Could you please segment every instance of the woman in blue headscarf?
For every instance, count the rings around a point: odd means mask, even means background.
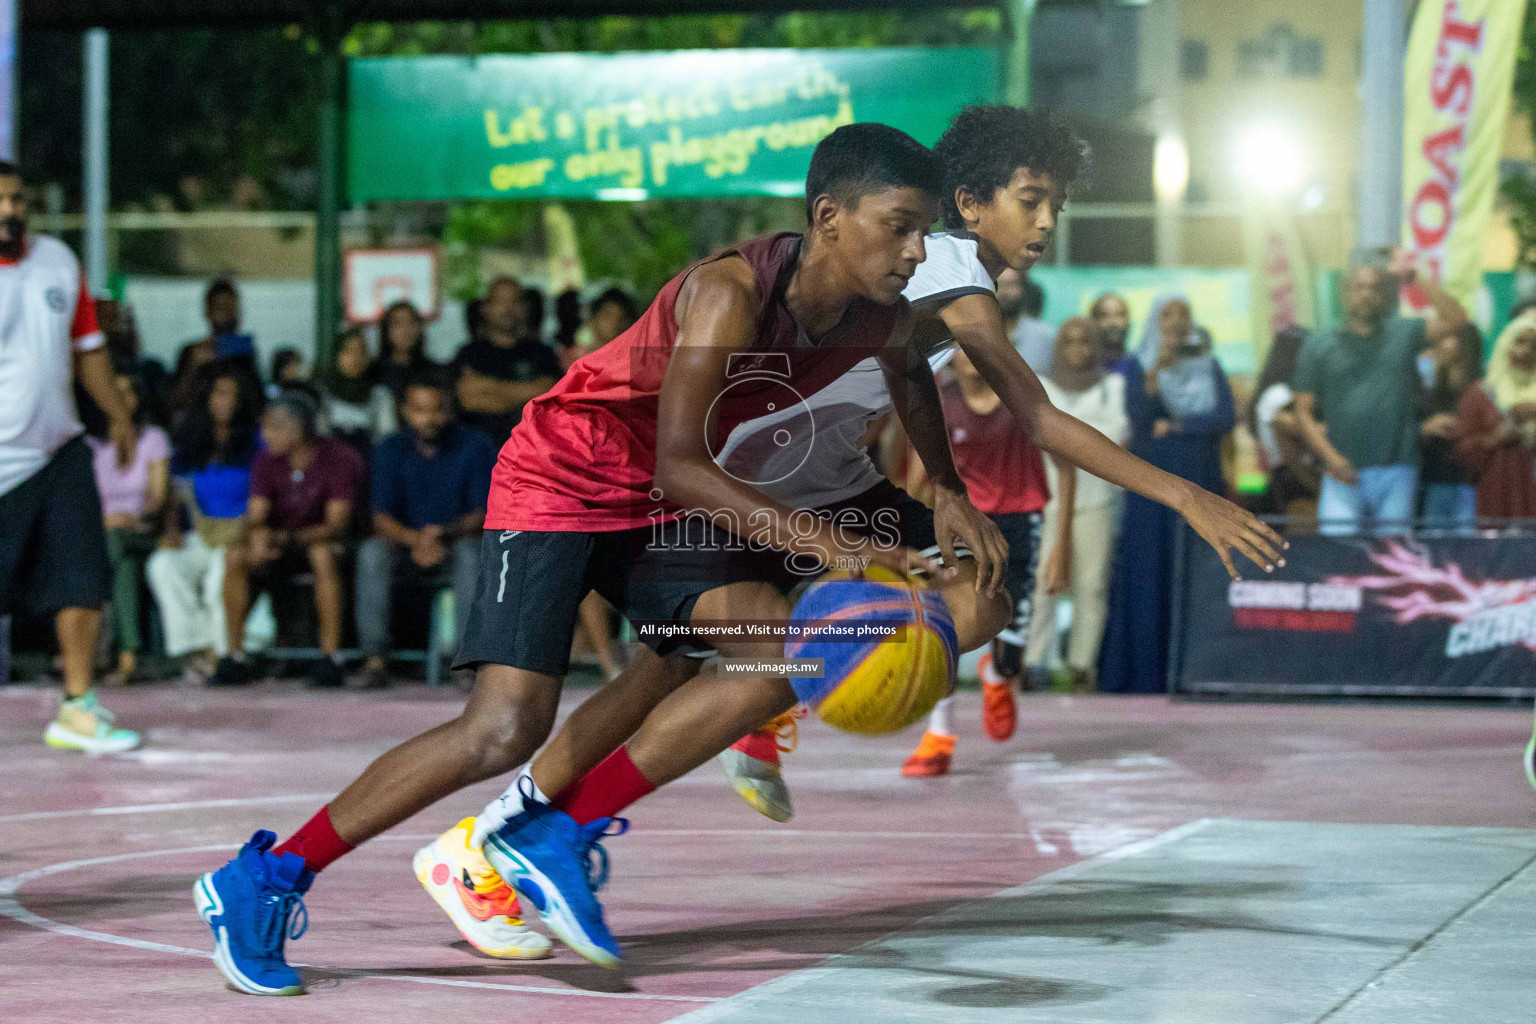
[[[1129,451],[1158,467],[1220,494],[1225,488],[1221,460],[1221,443],[1236,421],[1231,387],[1211,353],[1210,333],[1194,323],[1189,302],[1183,295],[1168,295],[1155,302],[1135,357],[1123,361],[1127,414],[1131,424]],[[1128,492],[1110,592],[1109,617],[1099,665],[1099,689],[1108,692],[1159,692],[1165,690],[1172,606],[1175,546],[1179,520],[1176,512]]]

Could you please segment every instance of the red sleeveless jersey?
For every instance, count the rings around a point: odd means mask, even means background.
[[[954,464],[966,486],[969,498],[977,509],[989,515],[1037,512],[1043,510],[1050,500],[1050,491],[1041,450],[1034,444],[1028,433],[1004,406],[1000,405],[987,414],[976,413],[965,402],[958,384],[951,379],[942,385],[940,391]]]
[[[761,299],[753,345],[731,358],[721,394],[706,398],[718,406],[711,451],[717,453],[733,426],[816,393],[888,343],[900,309],[855,298],[834,330],[815,343],[807,337],[784,302],[784,293],[799,258],[802,235],[786,233],[755,240],[692,265],[667,284],[639,320],[613,342],[575,362],[553,389],[525,405],[522,418],[501,451],[491,479],[486,529],[611,533],[661,522],[682,511],[654,489],[659,395],[678,332],[674,304],[688,274],[705,263],[735,255],[752,267]],[[786,439],[785,443],[809,444],[811,439]]]

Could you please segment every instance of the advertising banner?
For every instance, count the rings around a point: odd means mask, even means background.
[[[1536,694],[1536,544],[1528,537],[1353,538],[1293,536],[1285,568],[1233,583],[1210,547],[1186,536],[1171,681],[1175,691],[1193,693],[1524,697]]]
[[[607,55],[571,54],[365,58],[350,62],[348,110],[349,197],[352,201],[554,197],[600,199],[803,194],[805,174],[814,145],[837,127],[857,121],[878,121],[900,128],[931,146],[963,104],[995,101],[999,82],[998,56],[993,50],[973,48],[885,48],[844,50],[697,50]]]
[[[1422,0],[1415,16],[1405,62],[1404,134],[1404,204],[1403,248],[1418,255],[1417,266],[1436,279],[1469,310],[1473,308],[1479,290],[1485,234],[1498,186],[1498,167],[1511,106],[1513,73],[1526,4],[1517,0]],[[1414,288],[1405,295],[1410,307],[1427,309],[1427,299]]]
[[[1249,204],[1244,217],[1245,245],[1251,282],[1254,365],[1262,366],[1275,334],[1286,327],[1301,326],[1309,329],[1318,326],[1314,310],[1314,276],[1312,266],[1294,218],[1282,204],[1254,201]]]

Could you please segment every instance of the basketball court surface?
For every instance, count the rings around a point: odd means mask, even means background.
[[[1519,765],[1530,711],[1448,706],[1175,704],[1158,698],[1026,696],[1014,740],[996,745],[980,736],[975,694],[963,694],[954,773],[937,780],[905,780],[897,773],[917,734],[855,739],[809,721],[786,767],[798,815],[784,827],[757,816],[734,796],[714,763],[636,805],[631,834],[608,840],[613,877],[602,896],[627,957],[620,972],[592,967],[558,945],[555,959],[524,965],[494,961],[470,950],[412,877],[411,852],[500,791],[499,780],[451,798],[330,867],[309,895],[310,933],[287,948],[311,987],[307,997],[264,1001],[227,991],[208,959],[212,938],[192,910],[191,884],[261,826],[285,836],[380,752],[457,712],[460,695],[413,686],[376,693],[318,693],[278,683],[234,692],[145,687],[107,695],[125,725],[146,731],[144,751],[93,761],[43,747],[39,734],[55,708],[53,690],[16,685],[0,695],[0,1021],[302,1022],[495,1020],[602,1024],[911,1021],[1095,1024],[1527,1024],[1536,1019],[1536,802]]]

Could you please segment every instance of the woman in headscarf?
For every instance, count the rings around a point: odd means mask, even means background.
[[[1108,596],[1108,578],[1122,504],[1121,489],[1090,475],[1077,472],[1070,550],[1061,566],[1055,547],[1059,510],[1057,470],[1053,460],[1046,460],[1052,498],[1045,510],[1041,564],[1047,568],[1039,577],[1026,659],[1031,667],[1041,666],[1054,631],[1054,616],[1048,611],[1057,592],[1070,595],[1073,609],[1067,659],[1074,689],[1090,689],[1104,631]],[[1129,435],[1124,379],[1119,373],[1106,371],[1101,333],[1091,319],[1076,316],[1063,322],[1055,338],[1050,373],[1041,379],[1052,404],[1123,444]]]
[[[1151,311],[1136,358],[1123,361],[1127,412],[1131,427],[1130,451],[1164,470],[1219,494],[1225,490],[1221,459],[1222,440],[1235,423],[1235,405],[1228,381],[1212,354],[1210,333],[1194,323],[1187,297],[1173,295],[1160,298]],[[1111,692],[1159,692],[1166,689],[1166,668],[1171,621],[1174,556],[1179,519],[1174,511],[1131,493],[1127,495],[1111,588],[1108,623],[1099,665],[1099,689]]]
[[[1483,382],[1464,390],[1457,414],[1456,454],[1474,476],[1478,517],[1536,518],[1536,387],[1536,309],[1522,313],[1507,326],[1496,341]]]
[[[331,362],[321,374],[319,380],[323,401],[323,419],[329,433],[355,448],[367,464],[370,459],[373,444],[397,429],[397,420],[394,399],[387,388],[376,382],[366,341],[361,328],[351,327],[339,335]]]

